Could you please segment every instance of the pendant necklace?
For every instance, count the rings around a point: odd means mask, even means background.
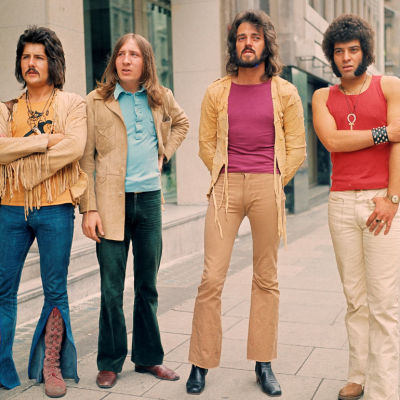
[[[360,89],[357,99],[355,106],[354,104],[354,108],[353,112],[351,111],[350,106],[348,101],[346,92],[342,84],[341,85],[343,91],[345,95],[346,101],[348,107],[349,113],[347,117],[348,122],[350,127],[350,130],[353,130],[353,125],[355,124],[356,118],[355,112],[357,104],[358,104],[359,97],[361,93],[362,89],[366,82],[368,78],[368,75],[367,75]]]
[[[31,128],[34,133],[38,135],[42,133],[39,129],[38,126],[41,121],[43,116],[44,116],[44,120],[41,122],[45,122],[45,119],[49,114],[50,107],[53,101],[55,93],[54,87],[49,97],[46,102],[42,112],[34,111],[33,112],[31,104],[30,102],[28,90],[26,92],[26,101],[28,113],[28,117],[27,122]],[[47,105],[48,103],[49,103],[48,108]],[[47,107],[47,111],[46,112],[46,107]],[[50,99],[50,104],[49,102]]]

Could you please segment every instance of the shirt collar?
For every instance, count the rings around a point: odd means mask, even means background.
[[[132,94],[132,93],[125,91],[119,83],[117,82],[114,92],[114,98],[117,100],[122,93],[127,95]],[[141,93],[145,93],[146,91],[144,86],[142,86],[141,89],[136,92],[136,93],[141,94]]]

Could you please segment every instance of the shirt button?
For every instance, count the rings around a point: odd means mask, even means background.
[[[118,196],[119,194],[119,197],[122,197],[122,192],[119,192]]]

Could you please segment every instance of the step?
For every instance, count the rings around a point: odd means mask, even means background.
[[[75,243],[71,250],[69,270],[70,273],[81,269],[94,264],[97,260],[95,250],[95,244],[92,240],[89,239]],[[39,253],[30,252],[25,262],[21,278],[21,283],[40,277],[40,258]]]
[[[163,253],[161,266],[174,260],[202,249],[204,244],[204,227],[206,206],[180,206],[167,204],[163,213],[163,225],[162,229],[163,239]],[[95,243],[89,239],[79,236],[73,243],[71,254],[68,278],[68,295],[70,304],[100,291],[100,277],[95,250]],[[39,253],[31,252],[26,260],[18,293],[18,324],[25,322],[40,315],[44,300],[40,274]],[[127,276],[131,276],[133,272],[133,258],[130,250],[128,259]],[[75,238],[77,234],[77,230],[75,230]]]

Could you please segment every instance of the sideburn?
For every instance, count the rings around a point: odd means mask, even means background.
[[[367,69],[370,64],[368,58],[365,56],[364,55],[362,61],[359,65],[354,73],[355,76],[360,76],[364,73],[365,73]],[[333,72],[338,78],[342,77],[342,76],[339,70],[334,61],[332,61],[331,66]]]

